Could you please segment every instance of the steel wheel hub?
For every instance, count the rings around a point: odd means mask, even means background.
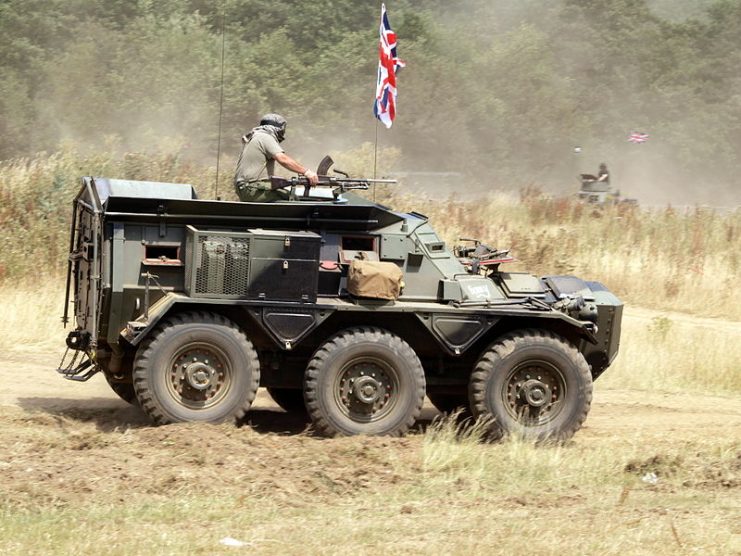
[[[363,376],[354,382],[352,389],[354,395],[359,402],[367,404],[372,404],[378,400],[381,395],[384,385],[371,376]]]
[[[197,390],[205,390],[212,385],[214,376],[216,375],[215,369],[209,365],[199,362],[195,362],[188,365],[185,370],[184,375],[187,382],[191,387]]]
[[[339,374],[335,389],[335,398],[342,412],[352,419],[358,421],[371,421],[379,419],[390,411],[395,403],[394,395],[398,387],[398,383],[395,370],[383,360],[372,358],[360,358],[347,363]]]
[[[551,400],[552,394],[549,386],[539,380],[532,379],[525,382],[520,390],[520,398],[528,404],[533,407],[539,408],[544,406]]]
[[[566,386],[562,372],[554,365],[546,361],[528,361],[514,368],[503,385],[501,396],[506,410],[514,419],[527,426],[537,426],[545,424],[553,420],[561,411],[566,391]]]
[[[222,352],[213,346],[201,344],[193,344],[184,347],[171,358],[170,373],[167,385],[171,394],[180,404],[195,409],[203,409],[216,404],[225,396],[231,385],[232,371],[227,358]]]

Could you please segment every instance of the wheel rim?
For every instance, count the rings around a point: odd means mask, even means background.
[[[500,394],[503,405],[510,417],[524,426],[530,427],[541,426],[549,423],[556,419],[563,409],[567,390],[564,376],[561,370],[555,365],[547,361],[537,360],[523,362],[511,370],[503,384]]]
[[[230,360],[223,351],[213,345],[202,343],[190,343],[177,351],[170,359],[169,372],[166,382],[168,392],[172,398],[180,404],[190,409],[207,409],[216,405],[226,396],[231,388],[234,376],[233,370]]]
[[[397,403],[397,393],[399,389],[398,373],[394,367],[384,360],[373,357],[360,357],[347,362],[337,375],[334,387],[335,402],[344,415],[357,422],[373,422],[381,420],[391,412]]]

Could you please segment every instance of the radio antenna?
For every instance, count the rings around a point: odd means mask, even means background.
[[[225,0],[222,4],[222,18],[221,33],[222,37],[221,54],[221,73],[220,92],[219,113],[218,130],[217,153],[216,169],[215,192],[215,198],[219,201],[218,191],[219,179],[220,157],[222,130],[223,103],[224,95],[224,74],[225,52]]]

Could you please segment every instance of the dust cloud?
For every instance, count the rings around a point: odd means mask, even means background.
[[[707,111],[707,99],[685,96],[693,104],[678,112],[670,95],[639,90],[641,83],[636,82],[636,92],[610,89],[599,73],[633,71],[624,60],[594,60],[596,50],[582,49],[557,27],[573,31],[584,22],[559,20],[559,2],[543,7],[542,2],[505,0],[490,1],[470,0],[443,11],[444,20],[453,26],[471,18],[476,20],[474,30],[490,28],[500,40],[481,39],[482,48],[516,39],[518,34],[531,29],[553,55],[559,72],[545,75],[546,82],[537,86],[569,98],[570,121],[554,121],[557,114],[532,105],[526,109],[547,115],[532,128],[516,127],[519,122],[533,122],[517,116],[485,118],[489,131],[476,124],[476,100],[466,84],[459,84],[460,92],[468,98],[440,106],[423,91],[439,86],[423,53],[415,49],[404,52],[404,35],[400,35],[399,51],[408,66],[399,77],[399,114],[392,130],[379,129],[379,148],[398,148],[402,154],[390,168],[392,174],[402,177],[407,185],[441,198],[456,195],[483,195],[494,190],[514,190],[533,185],[553,195],[568,195],[577,192],[579,173],[594,173],[603,161],[610,169],[612,185],[625,197],[637,199],[643,206],[685,206],[704,205],[725,209],[741,206],[741,179],[735,173],[741,151],[738,135],[718,133],[727,118],[741,118],[741,113],[729,114],[734,104],[720,104]],[[363,105],[362,109],[351,113],[350,122],[369,122],[337,130],[321,142],[336,150],[351,149],[363,142],[374,142],[375,125],[369,119],[370,107]],[[658,0],[647,2],[652,14],[665,23],[700,17],[711,2],[676,3]],[[297,144],[295,149],[309,160],[324,154],[315,145]],[[492,88],[490,94],[514,106],[517,102],[510,93]],[[513,75],[499,75],[495,81],[501,85],[524,69],[508,67],[499,60],[504,70],[513,71]],[[634,144],[627,140],[634,130],[649,134],[646,143]],[[582,100],[584,88],[594,88],[594,96],[585,96],[592,106],[585,106]],[[544,97],[522,89],[522,94],[542,103]],[[536,137],[539,126],[549,130],[544,137]]]
[[[399,113],[392,130],[377,126],[372,116],[373,79],[340,99],[327,99],[338,116],[335,122],[301,108],[280,110],[290,120],[285,149],[308,166],[315,166],[325,153],[354,151],[377,140],[381,151],[398,151],[400,156],[378,159],[380,174],[399,176],[407,186],[444,198],[464,192],[469,196],[536,185],[552,195],[569,195],[578,191],[578,173],[594,173],[602,161],[610,167],[612,185],[625,197],[637,199],[643,205],[707,205],[724,208],[741,206],[741,180],[729,168],[738,167],[740,146],[714,133],[727,120],[723,104],[715,114],[702,113],[703,99],[699,99],[679,118],[667,99],[641,91],[632,96],[608,87],[600,72],[631,70],[624,60],[594,60],[595,51],[572,39],[582,22],[564,17],[564,2],[543,3],[532,0],[469,0],[439,7],[440,20],[423,22],[428,34],[444,41],[468,25],[474,38],[460,37],[471,48],[480,44],[480,55],[492,58],[472,74],[468,59],[451,66],[456,73],[445,82],[419,31],[413,31],[410,10],[399,10],[391,20],[399,33],[399,54],[408,64],[399,77]],[[111,149],[123,152],[178,151],[182,157],[200,164],[215,165],[219,131],[219,95],[195,78],[168,82],[167,89],[154,93],[146,106],[132,106],[123,100],[118,110],[96,114],[94,93],[55,82],[45,89],[48,124],[55,134],[84,150]],[[239,136],[258,122],[259,114],[269,110],[264,99],[253,99],[230,87],[227,79],[220,142],[221,166],[231,168],[239,152]],[[701,16],[707,2],[676,5],[665,0],[648,1],[653,14],[665,21]],[[66,106],[76,103],[90,106],[90,119],[73,125],[64,116]],[[638,145],[627,142],[632,131],[649,133],[649,141]],[[114,94],[123,96],[141,86],[124,83]],[[551,64],[528,73],[541,57]],[[375,53],[374,38],[368,35],[368,52]],[[110,63],[96,54],[90,62]],[[448,56],[460,56],[462,51],[453,49]],[[528,58],[527,49],[541,49]],[[373,76],[375,59],[367,66]]]

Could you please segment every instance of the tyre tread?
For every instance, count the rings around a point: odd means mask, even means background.
[[[235,420],[241,419],[249,410],[259,388],[260,370],[258,355],[252,344],[241,329],[233,322],[219,314],[203,311],[194,311],[175,315],[160,323],[156,329],[144,340],[137,352],[132,373],[134,389],[140,406],[156,425],[168,424],[174,422],[162,409],[156,401],[149,386],[149,380],[147,373],[154,355],[161,345],[168,341],[168,337],[177,327],[192,324],[204,324],[225,327],[241,346],[250,363],[253,370],[248,388],[249,393],[244,404],[231,414]]]
[[[590,409],[593,396],[593,389],[591,376],[588,364],[582,355],[574,345],[556,333],[547,330],[531,329],[524,329],[508,333],[489,346],[476,364],[470,378],[469,389],[469,397],[472,410],[477,419],[483,418],[491,420],[490,429],[491,435],[496,438],[500,438],[507,433],[486,407],[486,395],[487,385],[496,369],[497,363],[519,348],[538,343],[560,348],[564,350],[565,354],[574,364],[585,384],[585,402],[574,419],[570,420],[567,427],[548,437],[549,440],[564,441],[572,437],[581,427],[586,419]]]
[[[321,370],[325,367],[327,359],[332,353],[361,341],[370,341],[374,343],[385,343],[403,358],[415,362],[414,376],[415,380],[415,397],[418,401],[403,423],[385,435],[390,436],[402,436],[413,426],[422,410],[425,394],[425,382],[424,371],[417,356],[408,343],[396,335],[380,328],[367,326],[359,326],[342,331],[325,342],[314,354],[306,370],[304,392],[306,407],[315,428],[318,433],[324,436],[333,437],[343,435],[326,417],[320,406],[318,389]]]

